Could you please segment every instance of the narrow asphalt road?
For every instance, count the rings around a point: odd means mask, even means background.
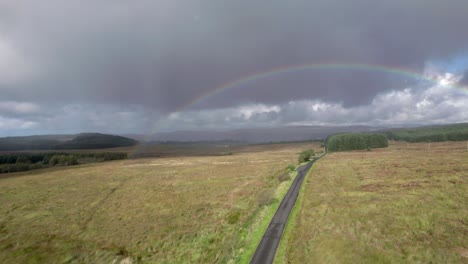
[[[285,227],[291,211],[295,204],[303,181],[310,168],[316,160],[316,158],[309,163],[298,168],[298,174],[284,198],[280,204],[267,229],[251,260],[250,264],[272,264]]]

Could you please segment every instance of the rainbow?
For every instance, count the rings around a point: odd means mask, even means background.
[[[415,80],[426,81],[433,83],[437,82],[438,80],[425,76],[413,70],[402,68],[392,67],[380,65],[353,63],[317,63],[315,64],[303,64],[291,65],[284,67],[273,68],[266,71],[258,72],[244,76],[236,80],[225,83],[193,99],[175,112],[179,112],[190,108],[198,103],[223,92],[237,87],[244,86],[252,82],[269,78],[275,76],[307,71],[322,70],[348,70],[385,73],[410,78]],[[468,92],[468,89],[464,87],[452,86],[454,88],[461,91]]]
[[[174,113],[181,112],[189,109],[195,105],[216,95],[235,88],[245,86],[252,82],[277,76],[306,71],[327,70],[346,70],[366,72],[375,72],[396,75],[419,81],[426,81],[432,83],[436,83],[439,81],[435,78],[427,77],[420,73],[410,69],[371,64],[353,63],[342,63],[328,62],[326,63],[296,64],[283,67],[279,67],[253,73],[223,84],[203,94],[194,98],[186,104],[172,112]],[[153,128],[153,135],[159,132],[168,124],[164,121],[162,122],[158,122],[158,125]],[[468,88],[459,86],[452,86],[450,87],[468,93]]]
[[[424,75],[416,71],[409,69],[372,64],[354,63],[343,63],[327,62],[325,63],[295,64],[283,67],[273,68],[266,71],[261,71],[253,73],[223,84],[209,91],[194,98],[172,113],[176,113],[188,110],[197,104],[214,96],[235,88],[245,86],[252,82],[273,77],[292,73],[322,70],[348,70],[366,72],[374,72],[401,76],[407,78],[419,81],[426,81],[432,83],[437,83],[439,80]],[[161,131],[166,125],[164,121],[153,127],[152,132],[153,135]],[[463,87],[455,86],[451,86],[451,87],[468,94],[468,89]],[[138,153],[142,148],[137,145],[131,153]]]

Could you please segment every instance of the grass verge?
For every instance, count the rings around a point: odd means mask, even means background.
[[[298,196],[296,203],[291,212],[287,223],[281,239],[275,256],[274,263],[285,263],[286,257],[286,245],[288,245],[291,238],[291,230],[294,230],[296,226],[297,216],[299,212],[300,208],[302,208],[302,203],[304,194],[305,184],[312,173],[313,168],[315,164],[320,161],[318,159],[312,166],[307,173],[305,177]]]
[[[235,262],[236,263],[249,263],[265,232],[270,222],[277,210],[282,200],[286,194],[293,182],[297,175],[297,170],[289,174],[291,175],[291,179],[287,181],[281,183],[276,190],[275,195],[275,202],[270,205],[258,208],[253,214],[251,220],[247,224],[246,230],[250,230],[248,236],[249,238],[246,242],[245,250],[243,250]]]

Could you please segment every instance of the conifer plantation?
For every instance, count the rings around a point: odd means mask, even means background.
[[[376,148],[383,148],[388,147],[388,139],[384,135],[380,134],[358,133],[350,133],[346,134],[341,134],[330,136],[327,140],[327,150],[330,152],[342,151],[351,150],[362,150]]]

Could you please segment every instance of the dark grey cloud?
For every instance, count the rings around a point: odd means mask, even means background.
[[[402,90],[384,92],[377,95],[369,103],[357,106],[347,106],[340,102],[309,99],[288,101],[277,104],[253,103],[246,103],[231,107],[224,107],[212,109],[201,109],[176,112],[166,115],[147,107],[132,105],[122,106],[95,104],[79,104],[39,106],[33,103],[15,102],[0,102],[0,136],[37,134],[46,133],[76,133],[84,131],[97,131],[107,133],[117,133],[126,134],[130,133],[150,134],[178,130],[189,130],[226,129],[299,125],[356,125],[391,126],[440,124],[462,122],[468,122],[468,94],[446,85],[434,85],[429,87],[415,87]],[[40,106],[40,114],[36,114]]]
[[[463,76],[459,82],[460,85],[464,87],[468,87],[468,71],[466,71]]]
[[[1,102],[29,102],[40,106],[49,105],[87,105],[88,109],[98,111],[101,104],[125,109],[128,105],[135,105],[162,116],[176,110],[180,110],[196,98],[226,83],[254,73],[294,64],[329,62],[355,62],[406,68],[422,72],[427,60],[444,60],[468,49],[468,34],[464,34],[463,27],[468,24],[468,1],[409,0],[382,1],[364,0],[268,1],[260,0],[240,1],[176,0],[142,1],[105,0],[99,1],[20,0],[0,2],[0,76]],[[198,110],[223,108],[252,103],[278,105],[300,100],[318,100],[342,103],[343,107],[354,107],[371,104],[376,95],[392,90],[402,90],[416,82],[403,76],[368,71],[320,70],[279,75],[246,84],[203,101],[193,107]],[[9,111],[8,118],[17,118]],[[7,118],[7,112],[1,112],[2,117]]]

